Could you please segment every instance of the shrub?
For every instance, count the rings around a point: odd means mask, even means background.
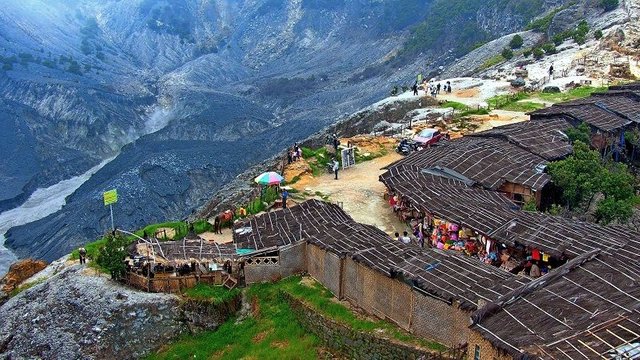
[[[557,51],[555,45],[552,43],[546,43],[542,45],[542,49],[544,50],[545,54],[549,55],[557,53]]]
[[[533,56],[537,59],[541,59],[544,55],[545,53],[541,48],[537,47],[532,50],[532,52]]]
[[[524,51],[523,54],[524,57],[527,58],[532,55],[532,50],[530,49],[528,49]]]
[[[606,11],[610,11],[616,9],[619,5],[619,0],[601,0],[600,2],[600,6]]]
[[[594,38],[598,40],[602,38],[603,34],[602,30],[596,30],[594,33]]]
[[[126,238],[119,234],[110,234],[105,237],[105,242],[104,247],[100,250],[96,261],[98,265],[108,271],[111,275],[112,279],[118,280],[124,276],[126,269],[124,261],[127,254],[126,248],[129,242]]]
[[[516,34],[511,40],[509,44],[510,48],[513,49],[517,49],[521,47],[524,43],[523,38],[518,34]]]
[[[504,59],[509,60],[514,57],[513,51],[509,48],[504,48],[501,54]]]

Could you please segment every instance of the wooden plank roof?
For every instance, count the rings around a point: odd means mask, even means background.
[[[498,127],[485,131],[472,134],[469,136],[482,137],[496,137],[517,145],[523,149],[550,161],[564,158],[572,153],[573,150],[568,138],[564,133],[568,129],[572,127],[565,119],[559,116],[552,116],[552,117],[541,119],[534,121],[526,121]]]
[[[406,180],[414,168],[394,167],[380,177],[382,182],[389,188],[405,197],[409,202],[410,206],[425,213],[433,214],[468,227],[488,235],[515,217],[511,209],[517,206],[503,195],[499,193],[470,187],[461,182],[428,174],[422,174],[418,172],[413,172],[415,178]]]
[[[622,261],[616,257],[603,254],[595,249],[570,261],[553,272],[529,283],[489,304],[473,315],[474,324],[472,328],[480,333],[497,347],[501,348],[518,358],[534,357],[548,359],[614,358],[609,355],[616,349],[640,341],[640,266],[635,262]]]
[[[483,187],[494,190],[507,182],[524,185],[538,191],[551,180],[548,175],[541,171],[541,167],[547,166],[548,161],[539,156],[531,153],[511,143],[496,138],[464,137],[463,138],[451,141],[443,141],[432,147],[414,153],[388,166],[389,169],[397,166],[406,165],[417,167],[424,170],[431,169],[447,169],[452,170],[476,182],[480,183]]]
[[[617,88],[613,91],[609,91],[605,93],[597,93],[587,98],[575,100],[557,104],[547,108],[535,111],[530,113],[532,119],[539,119],[550,116],[566,116],[586,123],[592,126],[607,132],[619,130],[633,123],[640,124],[640,97],[635,88],[630,88]]]
[[[347,222],[353,222],[352,218],[348,215],[337,205],[317,200],[308,200],[296,206],[281,210],[273,211],[252,217],[247,220],[234,224],[234,242],[238,248],[244,248],[257,250],[271,247],[288,245],[329,229],[339,224]]]
[[[415,256],[411,257],[397,265],[397,269],[404,277],[412,280],[415,286],[434,296],[450,302],[459,301],[462,309],[477,310],[480,302],[486,302],[495,301],[501,296],[528,282],[527,278],[521,277],[492,266],[482,263],[478,258],[465,256],[454,251],[446,251],[434,249],[428,249]]]

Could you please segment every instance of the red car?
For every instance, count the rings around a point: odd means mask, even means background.
[[[443,137],[442,133],[437,129],[428,128],[424,129],[414,136],[413,140],[420,146],[423,147],[427,147],[436,143]]]

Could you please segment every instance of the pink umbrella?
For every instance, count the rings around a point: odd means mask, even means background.
[[[276,185],[281,183],[284,179],[282,176],[275,172],[266,172],[256,177],[254,181],[259,184],[262,185]]]

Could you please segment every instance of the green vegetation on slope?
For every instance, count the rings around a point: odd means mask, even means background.
[[[217,331],[207,332],[197,335],[186,335],[176,342],[149,356],[148,359],[184,359],[188,358],[211,359],[232,359],[245,358],[268,359],[320,359],[319,351],[323,346],[318,338],[304,329],[298,322],[282,294],[284,292],[307,303],[331,319],[341,322],[357,330],[371,332],[382,332],[395,339],[438,350],[445,350],[442,345],[416,338],[383,321],[368,320],[357,315],[341,304],[335,301],[330,291],[314,281],[296,276],[292,276],[277,283],[255,284],[246,289],[246,298],[251,300],[253,316],[241,320],[231,319],[222,325]]]
[[[186,290],[183,295],[190,298],[204,300],[211,300],[215,303],[222,303],[228,300],[235,298],[241,291],[238,287],[230,290],[222,286],[209,285],[207,284],[199,283],[193,287]]]
[[[484,31],[476,21],[468,19],[476,19],[478,12],[487,8],[495,8],[522,18],[525,24],[534,17],[538,15],[543,6],[543,0],[488,0],[484,1],[470,0],[451,1],[447,0],[435,0],[425,16],[425,20],[414,28],[410,37],[403,47],[402,54],[415,54],[430,48],[438,48],[441,43],[454,44],[454,54],[460,55],[472,50],[475,45],[491,39],[493,35]],[[443,42],[446,38],[451,41]]]
[[[635,179],[625,164],[604,160],[597,151],[590,150],[589,146],[577,140],[574,144],[574,153],[567,159],[553,162],[549,164],[548,171],[554,183],[563,189],[563,198],[567,207],[572,210],[582,212],[587,211],[598,193],[604,197],[596,202],[596,221],[606,224],[613,221],[626,222],[632,215],[634,207],[640,203],[640,199],[634,192]]]

